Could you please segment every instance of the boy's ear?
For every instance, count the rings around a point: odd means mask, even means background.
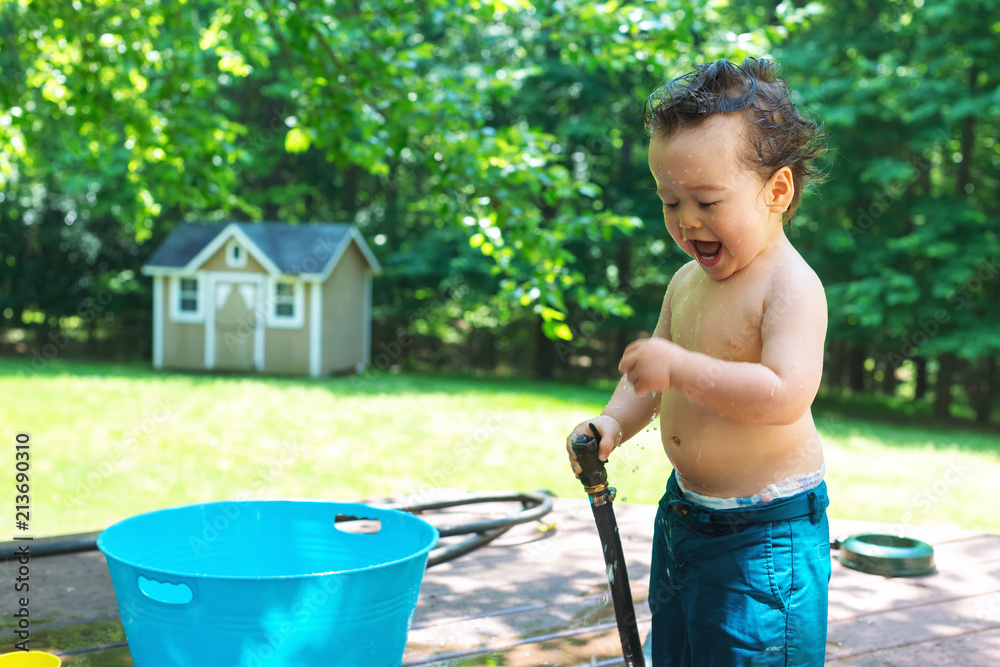
[[[776,213],[782,213],[786,211],[791,204],[794,193],[794,182],[790,167],[784,166],[772,175],[765,185],[764,191],[766,204],[769,210]]]

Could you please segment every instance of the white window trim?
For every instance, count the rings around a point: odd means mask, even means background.
[[[269,278],[268,282],[267,313],[267,322],[269,327],[291,329],[304,327],[305,298],[304,293],[304,283],[300,280],[293,280]],[[276,298],[276,286],[280,283],[293,284],[293,307],[294,311],[292,317],[278,316],[275,311],[277,303]]]
[[[323,287],[322,283],[314,282],[310,284],[310,313],[311,317],[309,331],[309,358],[310,376],[319,377],[322,373],[322,291]]]
[[[169,309],[171,321],[186,323],[204,323],[206,292],[206,276],[200,272],[192,275],[185,275],[171,276],[170,280]],[[180,306],[180,287],[183,279],[194,279],[198,281],[197,302],[197,311],[181,311]]]
[[[163,357],[164,347],[163,343],[164,329],[163,323],[164,302],[164,276],[158,275],[153,278],[153,313],[152,322],[153,326],[152,337],[152,359],[154,368],[159,369],[163,369]]]
[[[233,238],[226,244],[225,251],[226,266],[232,268],[245,268],[247,264],[247,259],[248,251],[239,242],[236,238]],[[234,258],[233,253],[235,249],[239,249],[239,258]]]

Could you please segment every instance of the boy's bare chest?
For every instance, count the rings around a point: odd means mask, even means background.
[[[758,290],[743,290],[737,285],[692,280],[686,289],[674,296],[671,305],[671,340],[687,349],[704,353],[723,360],[756,362],[760,361],[762,347],[761,338],[761,326],[763,318],[763,293],[757,294]]]

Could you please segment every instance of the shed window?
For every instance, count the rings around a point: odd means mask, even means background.
[[[198,282],[196,278],[186,278],[180,280],[179,299],[179,311],[193,313],[198,311]]]
[[[247,258],[246,253],[236,239],[231,239],[226,248],[226,262],[229,267],[241,268],[246,266]]]
[[[275,284],[275,316],[282,318],[293,318],[295,315],[295,290],[293,284],[285,282],[280,282]]]

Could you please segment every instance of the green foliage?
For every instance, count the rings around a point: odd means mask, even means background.
[[[500,319],[540,317],[549,336],[567,338],[567,329],[558,324],[571,309],[567,294],[580,294],[577,307],[625,315],[632,312],[619,293],[595,294],[590,263],[580,249],[636,232],[642,220],[618,188],[608,188],[606,171],[634,170],[633,147],[641,145],[640,103],[651,86],[680,59],[715,53],[760,52],[766,45],[760,12],[746,14],[748,29],[737,37],[724,26],[736,14],[723,2],[592,3],[581,0],[404,3],[369,0],[349,9],[240,0],[127,6],[101,2],[74,4],[38,0],[2,4],[0,20],[10,38],[0,54],[3,97],[1,132],[11,149],[0,171],[17,206],[4,219],[5,230],[36,223],[20,219],[23,209],[73,245],[61,223],[89,231],[107,221],[111,235],[95,237],[96,244],[136,242],[142,256],[180,220],[278,217],[289,219],[355,218],[370,232],[396,237],[386,250],[405,253],[429,238],[440,249],[434,263],[445,275],[417,274],[437,289],[475,256],[493,278],[476,293],[478,303],[499,292]],[[22,254],[6,277],[12,293],[33,281]],[[446,229],[464,231],[474,256],[441,237]],[[79,280],[93,265],[63,267],[68,280]],[[610,181],[631,187],[633,178],[615,173]],[[27,299],[54,316],[50,303]],[[26,192],[38,192],[37,201],[25,202]]]
[[[997,149],[1000,73],[992,48],[1000,31],[991,3],[967,0],[934,3],[905,0],[892,3],[826,3],[824,19],[801,31],[776,50],[806,105],[825,119],[831,134],[830,182],[823,187],[821,201],[812,203],[812,216],[825,231],[826,243],[811,249],[808,259],[818,267],[828,289],[831,314],[830,338],[873,341],[899,358],[954,352],[971,359],[993,356],[1000,350],[1000,322],[992,305],[1000,294],[999,237],[991,222],[1000,212],[996,192],[1000,153]]]
[[[38,345],[75,321],[92,336],[147,341],[150,286],[138,279],[141,262],[178,222],[189,220],[260,219],[355,221],[385,267],[374,314],[383,331],[425,335],[447,343],[509,339],[509,350],[545,352],[535,333],[559,342],[560,359],[598,354],[609,369],[621,341],[653,326],[667,280],[684,259],[665,235],[645,160],[641,112],[645,98],[663,79],[688,71],[691,61],[776,55],[800,103],[821,115],[830,133],[829,180],[805,199],[789,233],[827,285],[831,313],[829,339],[900,360],[953,354],[971,361],[994,357],[1000,348],[995,302],[1000,296],[1000,240],[996,231],[1000,165],[1000,69],[993,54],[1000,29],[992,3],[983,0],[807,2],[508,0],[498,2],[362,0],[352,5],[243,0],[118,4],[103,0],[3,0],[0,4],[0,218],[0,312],[9,327],[32,328]]]

